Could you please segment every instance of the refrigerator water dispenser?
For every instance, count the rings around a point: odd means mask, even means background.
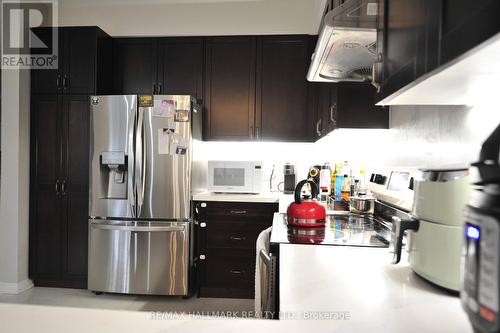
[[[100,156],[101,193],[100,197],[104,199],[127,199],[127,157],[124,152],[102,152]]]

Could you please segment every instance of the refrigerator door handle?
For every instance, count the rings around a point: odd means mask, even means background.
[[[138,116],[136,136],[135,143],[136,143],[135,160],[135,182],[137,197],[137,217],[141,216],[142,207],[144,200],[145,173],[145,160],[144,141],[143,137],[144,121],[144,110],[140,107]]]
[[[98,229],[109,230],[129,231],[138,232],[182,232],[185,230],[185,226],[126,226],[122,225],[104,224],[95,224],[91,224],[92,228]]]
[[[128,193],[127,197],[132,217],[136,217],[136,213],[135,209],[136,203],[136,186],[134,177],[135,169],[134,138],[136,123],[136,112],[133,112],[133,118],[129,121],[128,136],[129,147],[128,150],[128,163],[129,169],[127,173],[128,178],[128,182],[127,186]]]

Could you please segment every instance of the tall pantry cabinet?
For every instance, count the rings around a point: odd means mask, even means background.
[[[31,106],[30,207],[29,274],[36,286],[87,288],[87,251],[89,160],[89,131],[90,127],[89,96],[93,94],[110,94],[112,89],[112,38],[97,27],[63,27],[57,28],[59,43],[59,69],[31,70]],[[54,28],[37,28],[32,31],[42,39]]]

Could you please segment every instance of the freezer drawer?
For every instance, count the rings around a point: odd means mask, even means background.
[[[148,222],[97,220],[90,220],[89,227],[89,250],[88,289],[94,291],[136,294],[172,295],[188,295],[189,247],[190,222]]]

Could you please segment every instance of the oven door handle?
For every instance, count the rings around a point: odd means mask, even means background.
[[[270,269],[271,269],[272,262],[271,257],[266,251],[262,249],[259,254],[260,254],[260,257],[266,266]]]
[[[276,258],[264,250],[262,248],[259,252],[259,256],[262,262],[266,267],[267,271],[266,273],[260,272],[261,277],[257,277],[260,279],[261,283],[260,291],[261,295],[261,301],[260,310],[264,312],[268,311],[273,312],[275,311],[275,302],[274,298],[275,292],[274,290],[276,281],[275,278],[275,265]],[[275,317],[272,313],[270,318],[267,313],[265,317],[271,319]],[[262,283],[266,283],[266,286],[262,285]]]

